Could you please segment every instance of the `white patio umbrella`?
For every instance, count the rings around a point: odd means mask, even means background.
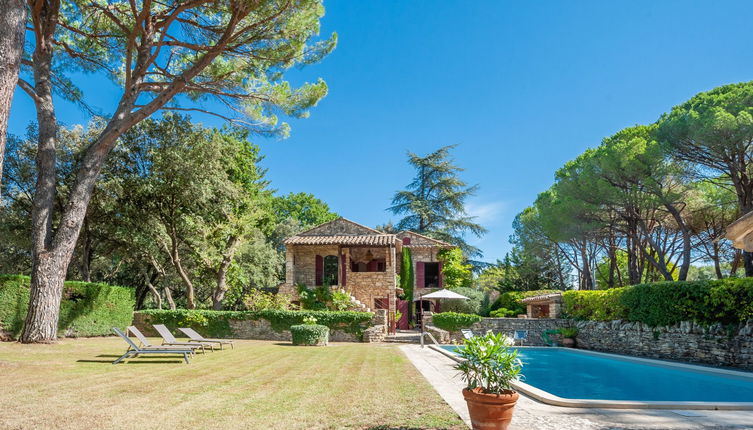
[[[469,300],[469,298],[467,297],[449,290],[444,289],[437,291],[421,296],[420,300],[421,299],[460,299]]]
[[[423,299],[450,299],[465,300],[469,300],[469,298],[460,294],[454,292],[446,289],[442,289],[425,295],[420,296],[419,300],[421,309],[422,309],[422,303]],[[422,322],[421,327],[421,340],[423,345],[423,340],[424,326]]]

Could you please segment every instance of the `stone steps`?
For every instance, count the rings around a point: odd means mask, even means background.
[[[387,335],[384,340],[384,342],[391,343],[399,343],[416,344],[420,343],[420,333],[401,333],[399,332],[393,335]]]

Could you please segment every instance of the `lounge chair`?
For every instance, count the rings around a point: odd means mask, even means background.
[[[220,345],[220,349],[223,349],[223,345],[228,344],[230,345],[232,350],[234,348],[232,340],[220,339],[209,339],[205,338],[194,330],[190,328],[180,328],[178,329],[189,337],[190,341],[204,343],[215,343]]]
[[[137,327],[133,326],[129,326],[127,330],[136,337],[140,342],[142,347],[155,348],[169,348],[173,347],[178,346],[184,347],[190,349],[195,352],[195,350],[200,349],[204,352],[204,346],[196,344],[175,342],[175,343],[163,341],[162,345],[152,345],[149,341],[140,331]]]
[[[193,350],[188,348],[160,347],[138,347],[130,338],[117,328],[113,327],[112,330],[125,341],[129,346],[128,350],[111,364],[116,364],[127,358],[136,357],[142,354],[169,354],[173,355],[175,354],[182,355],[186,363],[189,364],[188,356],[193,353]]]
[[[513,345],[515,341],[520,341],[520,345],[521,345],[525,344],[523,343],[528,340],[528,330],[516,330],[514,331],[513,340]]]
[[[474,333],[469,329],[461,329],[461,332],[465,339],[470,339],[474,337]]]
[[[153,324],[153,326],[160,336],[162,337],[163,341],[162,345],[179,346],[184,346],[192,348],[201,348],[202,352],[205,352],[205,345],[201,344],[194,343],[188,342],[180,342],[176,339],[165,325],[161,324]],[[214,350],[213,345],[208,345],[213,352]]]

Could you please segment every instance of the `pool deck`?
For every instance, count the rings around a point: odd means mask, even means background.
[[[753,411],[678,410],[574,408],[548,405],[521,394],[510,430],[544,430],[639,429],[753,429]],[[442,354],[427,347],[422,349],[419,345],[403,345],[401,349],[419,371],[442,397],[470,427],[470,422],[466,405],[461,393],[464,385],[453,368],[454,362]]]

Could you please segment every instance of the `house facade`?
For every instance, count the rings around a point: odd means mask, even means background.
[[[308,287],[330,286],[347,292],[362,310],[387,309],[393,329],[399,323],[394,320],[395,311],[406,306],[428,306],[414,303],[421,295],[442,288],[443,282],[440,263],[437,257],[439,251],[453,245],[415,233],[406,231],[395,234],[384,233],[343,218],[339,218],[286,239],[286,282],[279,287],[279,292],[291,295],[294,300],[298,300],[297,285],[302,284]],[[397,284],[403,247],[411,248],[415,275],[414,297],[399,299],[402,293]]]

